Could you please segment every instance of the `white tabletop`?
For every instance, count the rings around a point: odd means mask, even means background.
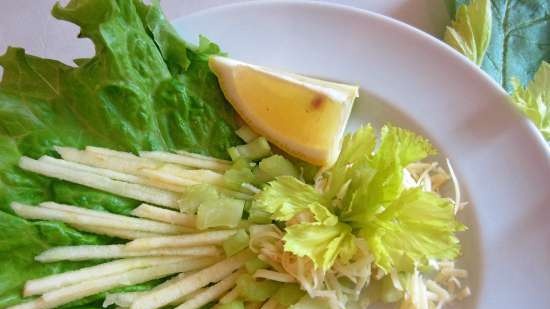
[[[0,53],[4,53],[7,46],[24,47],[28,53],[44,57],[58,59],[68,64],[72,64],[72,59],[91,56],[93,52],[92,43],[86,40],[75,40],[79,29],[72,24],[55,20],[49,13],[56,0],[1,0],[0,5]],[[357,7],[379,13],[405,22],[433,35],[440,36],[449,19],[443,1],[439,0],[331,0],[330,2]],[[205,9],[217,6],[254,0],[162,0],[161,4],[168,18],[172,19],[190,14]],[[62,0],[61,3],[67,3],[67,0]]]

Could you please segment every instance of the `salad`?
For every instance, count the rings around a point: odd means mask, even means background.
[[[437,152],[427,139],[389,124],[377,130],[368,124],[347,135],[344,131],[358,87],[329,82],[243,63],[226,57],[217,45],[201,36],[197,47],[182,40],[165,18],[157,2],[147,5],[138,0],[72,0],[65,8],[58,3],[51,12],[56,18],[78,24],[81,37],[92,39],[97,54],[92,58],[75,60],[76,67],[29,55],[21,48],[10,48],[0,59],[4,71],[0,89],[0,308],[20,309],[79,308],[126,308],[135,309],[174,308],[261,309],[362,308],[381,302],[412,309],[439,308],[471,295],[464,281],[468,272],[455,264],[461,253],[457,233],[467,229],[455,217],[464,205],[457,180],[448,161],[442,166],[432,158]],[[446,186],[455,191],[452,199],[441,194]]]

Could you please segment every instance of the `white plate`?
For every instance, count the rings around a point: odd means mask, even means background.
[[[474,296],[456,306],[462,308],[550,308],[550,156],[542,138],[527,121],[521,118],[506,101],[506,94],[486,75],[443,43],[400,22],[369,12],[342,6],[308,2],[261,2],[210,9],[174,21],[177,30],[188,40],[194,41],[202,33],[217,43],[234,58],[311,75],[360,85],[362,92],[352,115],[351,128],[367,122],[378,124],[389,122],[410,128],[428,136],[452,161],[472,205],[462,216],[471,229],[462,235],[464,256],[462,261],[470,272],[470,285]]]

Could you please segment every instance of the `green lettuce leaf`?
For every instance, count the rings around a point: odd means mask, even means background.
[[[114,242],[111,238],[79,232],[61,223],[48,221],[38,221],[30,222],[10,214],[0,211],[0,229],[2,233],[0,240],[0,258],[2,265],[0,272],[0,309],[21,302],[21,288],[27,279],[45,276],[53,273],[69,271],[95,264],[98,261],[74,262],[61,262],[41,264],[34,261],[34,257],[51,246],[60,246],[94,244],[105,244]],[[64,306],[70,308],[80,304],[90,304],[91,308],[101,308],[101,302],[102,294]],[[118,289],[122,291],[129,291],[149,289],[154,282]]]
[[[77,147],[92,145],[127,151],[181,149],[223,158],[227,157],[226,148],[239,144],[240,140],[234,133],[235,126],[234,112],[223,96],[215,77],[208,69],[207,56],[220,52],[219,47],[202,36],[198,47],[190,46],[179,38],[160,10],[158,3],[148,6],[137,0],[73,0],[64,8],[58,3],[51,12],[56,18],[74,23],[81,28],[80,37],[90,38],[95,46],[96,55],[92,58],[75,60],[76,68],[57,61],[30,56],[23,49],[10,47],[0,59],[4,72],[0,87],[0,222],[3,231],[0,237],[0,255],[3,262],[0,268],[0,307],[21,301],[20,293],[23,282],[29,279],[72,269],[78,264],[68,263],[43,264],[33,261],[34,256],[50,246],[65,244],[92,244],[115,243],[119,240],[81,233],[61,224],[14,219],[8,206],[13,201],[35,204],[48,199],[127,215],[139,202],[26,172],[17,167],[18,160],[23,155],[35,158],[46,154],[55,155],[54,145]],[[99,308],[102,295],[97,295],[63,307]],[[141,284],[127,289],[146,287]]]
[[[172,73],[176,73],[184,71],[189,67],[190,63],[187,50],[187,45],[179,36],[174,28],[166,19],[160,7],[160,0],[153,0],[153,5],[149,6],[139,1],[134,1],[137,11],[144,25],[149,32],[156,44],[167,66]]]
[[[394,266],[399,271],[410,271],[416,263],[419,266],[427,265],[428,259],[432,258],[453,260],[460,252],[460,244],[454,233],[466,229],[463,225],[457,222],[455,218],[453,205],[446,199],[440,197],[436,194],[422,191],[419,187],[406,190],[382,212],[368,222],[359,234],[366,239],[370,250],[375,257],[375,263],[388,273]]]
[[[550,140],[550,64],[547,62],[543,62],[535,75],[533,80],[524,88],[517,79],[513,79],[513,90],[511,95],[512,99],[516,106],[524,115],[530,119],[541,132],[546,140]]]
[[[461,5],[459,6],[454,19],[446,29],[444,36],[444,40],[451,46],[479,66],[483,60],[489,43],[491,31],[491,5],[489,0],[474,0],[468,5]]]

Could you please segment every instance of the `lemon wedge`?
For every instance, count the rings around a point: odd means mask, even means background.
[[[354,100],[358,95],[358,87],[339,83],[330,82],[249,64],[225,57],[214,56],[209,59],[209,66],[217,77],[221,88],[225,96],[243,119],[254,131],[264,136],[272,143],[293,156],[315,165],[326,166],[330,165],[337,159],[341,146],[341,142]]]

